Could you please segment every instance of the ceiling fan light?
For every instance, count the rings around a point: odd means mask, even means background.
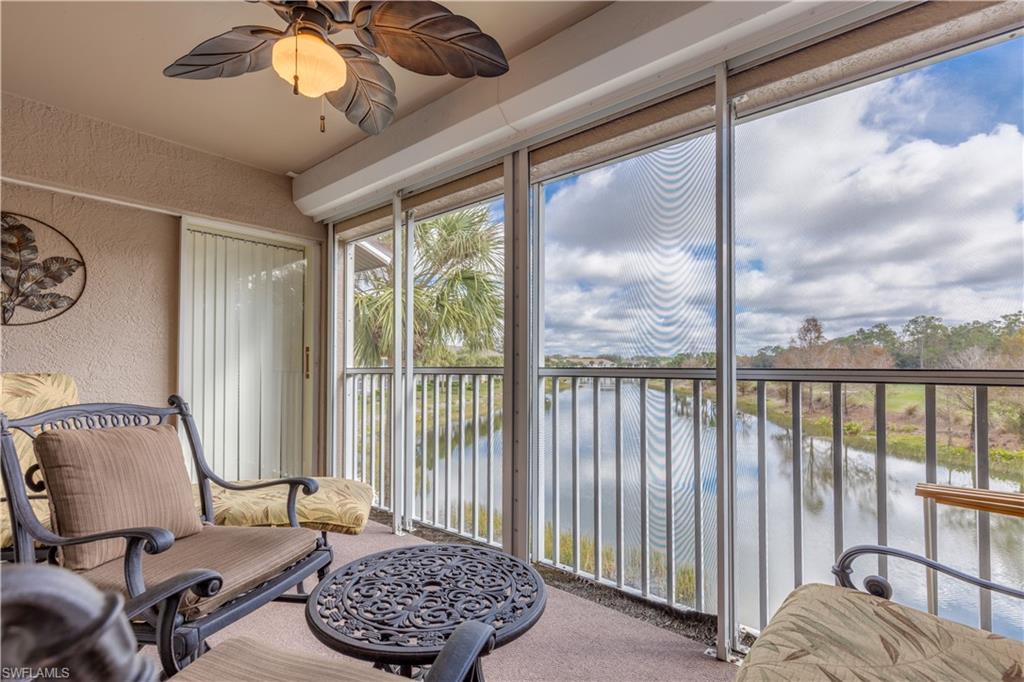
[[[346,83],[347,73],[346,63],[335,47],[327,42],[318,35],[311,33],[300,32],[296,35],[289,35],[277,41],[272,49],[272,64],[275,72],[291,86],[298,75],[298,92],[305,96],[315,98],[338,89]]]

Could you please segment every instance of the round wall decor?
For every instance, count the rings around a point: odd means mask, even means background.
[[[52,226],[32,217],[10,212],[1,212],[2,227],[0,234],[0,273],[2,280],[0,287],[0,324],[11,326],[35,324],[56,317],[70,309],[79,299],[86,285],[86,267],[81,253],[68,237]]]

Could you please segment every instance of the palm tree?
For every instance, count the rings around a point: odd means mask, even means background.
[[[452,212],[419,224],[415,227],[414,302],[414,356],[418,364],[426,366],[447,366],[455,364],[495,364],[496,352],[500,350],[503,328],[503,247],[500,225],[491,221],[487,205]],[[356,362],[362,366],[380,366],[391,356],[393,332],[393,272],[386,266],[356,274],[354,350]]]

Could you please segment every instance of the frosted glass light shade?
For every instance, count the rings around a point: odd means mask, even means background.
[[[277,40],[272,51],[272,65],[277,74],[289,84],[294,84],[294,76],[298,74],[298,90],[301,95],[315,98],[342,87],[346,81],[347,68],[344,60],[335,48],[317,35],[306,33],[301,33]]]

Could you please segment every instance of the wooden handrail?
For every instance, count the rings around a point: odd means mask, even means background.
[[[973,488],[960,487],[938,484],[918,483],[915,490],[917,496],[933,500],[937,503],[980,511],[1020,517],[1024,517],[1024,494],[1019,493]]]

